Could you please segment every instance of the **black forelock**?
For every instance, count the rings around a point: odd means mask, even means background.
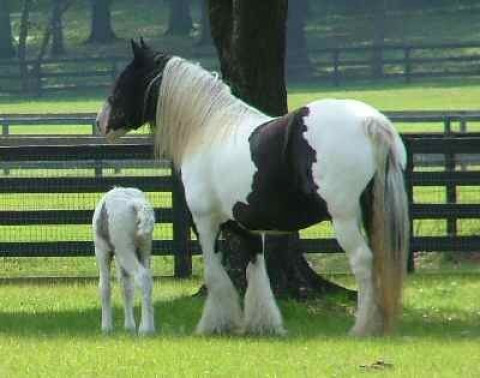
[[[142,51],[137,51],[131,61],[120,74],[114,83],[111,95],[109,101],[111,108],[110,120],[108,125],[109,129],[118,129],[123,128],[136,129],[146,123],[154,123],[158,90],[161,80],[161,74],[170,57],[169,55],[161,53],[155,53],[146,46],[137,47]],[[155,80],[149,88],[149,85],[154,78]]]

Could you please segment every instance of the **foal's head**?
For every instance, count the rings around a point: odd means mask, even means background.
[[[146,123],[153,123],[155,119],[155,111],[159,85],[161,84],[161,74],[170,56],[159,53],[154,53],[141,38],[139,45],[133,39],[131,43],[133,54],[133,59],[120,74],[114,84],[111,92],[97,116],[97,126],[103,135],[112,141],[118,138],[131,130],[137,129]]]

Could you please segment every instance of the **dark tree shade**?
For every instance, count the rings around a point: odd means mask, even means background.
[[[184,36],[189,34],[193,27],[193,23],[192,18],[190,12],[190,0],[169,0],[169,13],[168,26],[166,34],[171,35],[182,35]]]
[[[382,49],[374,47],[381,47],[384,43],[385,36],[386,16],[386,0],[368,0],[373,10],[373,44],[374,48],[372,56],[372,76],[375,78],[381,78],[383,75],[383,64]]]
[[[212,36],[218,52],[223,79],[230,85],[234,94],[248,103],[270,115],[281,115],[287,113],[287,97],[284,72],[286,31],[287,0],[208,0]],[[266,263],[272,287],[276,295],[299,298],[338,289],[338,287],[324,280],[313,271],[303,256],[299,243],[298,233],[286,236],[266,237]],[[226,229],[224,233],[225,266],[236,287],[243,292],[246,284],[245,269],[249,259],[247,251],[260,248],[254,238],[242,235],[233,229]]]
[[[0,58],[12,58],[15,54],[15,50],[13,44],[12,32],[10,15],[10,11],[8,7],[7,0],[0,0]]]
[[[200,35],[196,43],[198,45],[208,45],[212,44],[211,32],[208,14],[208,0],[200,0],[200,11],[201,17],[200,28]]]
[[[91,6],[91,30],[90,35],[87,41],[89,43],[109,43],[115,40],[116,38],[111,25],[111,12],[110,10],[111,0],[90,0]]]
[[[308,0],[296,0],[289,2],[287,26],[287,77],[290,79],[306,79],[311,77],[312,69],[308,55],[305,31],[305,26],[308,14],[309,8]]]

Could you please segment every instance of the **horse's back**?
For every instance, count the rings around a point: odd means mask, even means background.
[[[329,211],[335,208],[347,213],[353,211],[358,207],[359,199],[376,172],[375,151],[375,143],[368,128],[385,128],[396,139],[394,149],[401,152],[403,148],[397,133],[388,119],[376,109],[360,101],[348,100],[327,99],[313,102],[307,105],[309,113],[305,120],[306,130],[304,137],[316,152],[317,162],[313,166],[313,177],[318,189],[318,193],[329,205]]]

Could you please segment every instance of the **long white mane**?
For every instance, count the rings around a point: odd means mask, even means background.
[[[206,148],[214,142],[227,136],[240,125],[246,121],[259,119],[259,124],[263,121],[271,118],[232,95],[230,88],[219,78],[197,65],[178,57],[174,57],[169,60],[164,69],[162,81],[159,92],[156,117],[155,138],[155,152],[157,156],[165,156],[172,159],[176,167],[180,167],[185,156],[202,148]]]

